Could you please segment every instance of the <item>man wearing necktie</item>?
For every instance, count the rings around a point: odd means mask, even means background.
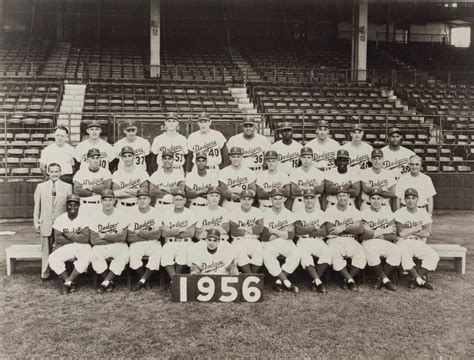
[[[42,183],[38,184],[34,194],[34,226],[37,232],[41,235],[42,255],[42,261],[41,280],[47,280],[49,277],[48,257],[51,250],[51,245],[52,225],[55,219],[61,214],[66,212],[66,197],[72,194],[72,186],[60,180],[61,172],[61,166],[56,163],[50,163],[47,168],[47,172],[49,179]]]

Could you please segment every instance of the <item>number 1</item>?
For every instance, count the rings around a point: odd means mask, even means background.
[[[187,302],[187,277],[181,277],[180,280],[180,289],[179,287],[180,293],[180,302]]]

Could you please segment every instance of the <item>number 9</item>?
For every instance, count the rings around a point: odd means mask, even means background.
[[[242,295],[246,302],[256,302],[260,300],[262,294],[260,289],[254,286],[249,286],[253,283],[257,283],[260,281],[259,277],[254,276],[250,276],[246,278],[245,278],[242,285]]]
[[[215,291],[215,284],[212,278],[208,277],[203,277],[198,280],[197,285],[198,290],[200,293],[197,297],[197,301],[207,302],[211,300],[214,295]]]

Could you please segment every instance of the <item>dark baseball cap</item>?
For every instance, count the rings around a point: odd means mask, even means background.
[[[256,122],[256,120],[254,118],[250,117],[247,116],[247,118],[246,116],[242,122],[242,124],[255,124]]]
[[[369,198],[371,198],[373,196],[377,195],[382,197],[383,196],[382,193],[382,189],[377,187],[375,188],[373,188],[370,194]]]
[[[357,123],[356,123],[354,124],[353,125],[351,131],[360,130],[360,131],[364,131],[364,130],[361,124]]]
[[[221,235],[219,230],[217,229],[210,229],[207,231],[206,238],[211,238],[220,239],[220,237]]]
[[[221,195],[222,193],[221,194],[221,189],[219,187],[215,186],[210,186],[208,189],[207,194],[215,193]]]
[[[146,189],[144,189],[140,188],[137,192],[136,197],[145,196],[151,197],[151,196],[150,192]]]
[[[406,197],[410,195],[414,196],[419,197],[419,194],[417,190],[413,188],[410,188],[406,189],[404,196]]]
[[[388,136],[390,136],[395,133],[399,133],[401,136],[401,131],[400,129],[396,127],[391,127],[393,128],[390,128],[388,132]]]
[[[92,121],[87,124],[87,127],[88,129],[92,127],[96,127],[101,128],[101,123],[100,125],[99,121],[95,120]]]
[[[326,120],[322,120],[324,119],[318,121],[318,128],[321,127],[325,127],[329,128],[329,126],[330,126],[328,121]]]
[[[313,155],[313,149],[310,147],[305,147],[301,148],[300,152],[300,156],[305,155]]]
[[[125,155],[123,154],[129,153],[134,154],[134,151],[132,147],[130,146],[124,146],[121,150],[120,155]]]
[[[105,189],[101,192],[101,196],[102,200],[104,198],[115,198],[115,194],[114,194],[113,190],[109,189]]]
[[[255,192],[252,190],[249,189],[241,191],[240,196],[241,198],[245,197],[254,198],[255,196]]]
[[[371,153],[371,158],[378,157],[384,157],[383,152],[381,149],[373,149]]]
[[[80,198],[79,196],[75,194],[70,194],[72,195],[68,195],[66,201],[69,202],[75,202],[80,203]]]
[[[280,196],[286,196],[285,192],[283,188],[276,188],[271,190],[270,195],[271,197]]]
[[[87,154],[87,158],[94,156],[100,156],[102,155],[99,149],[95,148],[92,148],[88,150]]]
[[[243,155],[244,152],[242,148],[238,147],[232,147],[229,151],[229,155]]]
[[[277,152],[273,150],[270,150],[265,153],[265,160],[272,159],[278,159],[279,157],[278,158],[278,154]]]
[[[197,121],[203,120],[208,121],[210,120],[210,117],[208,113],[207,112],[203,112],[198,116]]]
[[[136,123],[132,120],[129,120],[124,123],[124,128],[125,130],[129,129],[134,128],[136,129],[137,127]]]
[[[183,197],[187,197],[185,195],[185,191],[180,188],[175,188],[174,190],[173,188],[171,192],[173,196],[178,196],[178,195]]]
[[[336,158],[350,158],[349,153],[348,151],[344,149],[341,149],[337,151]]]
[[[336,194],[343,193],[347,193],[349,192],[345,186],[343,185],[339,185],[341,186],[338,186]]]
[[[204,151],[198,151],[196,154],[196,159],[200,158],[204,158],[206,159],[208,158],[208,154]]]
[[[166,118],[167,120],[170,119],[178,120],[178,116],[177,115],[175,112],[169,112],[166,114]]]
[[[161,157],[164,158],[162,157],[168,156],[174,158],[174,154],[173,151],[167,149],[163,151],[162,152]]]
[[[302,192],[302,196],[305,197],[316,197],[316,193],[314,189],[304,189]]]
[[[280,131],[287,130],[289,130],[287,129],[292,130],[293,128],[292,124],[289,122],[285,122],[281,124],[280,125],[278,129]]]

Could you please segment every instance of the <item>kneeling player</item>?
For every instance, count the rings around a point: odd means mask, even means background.
[[[293,213],[284,207],[285,197],[285,193],[283,189],[273,189],[271,193],[272,207],[264,213],[264,230],[261,236],[264,250],[264,263],[271,276],[278,278],[273,288],[278,292],[283,292],[283,286],[287,289],[295,293],[299,292],[299,288],[290,282],[288,275],[294,272],[300,263],[300,253],[293,240],[295,233],[294,229],[295,217]],[[281,267],[278,259],[279,255],[285,257],[285,262]]]
[[[325,226],[325,215],[316,204],[316,191],[313,189],[305,189],[302,193],[304,201],[304,208],[295,213],[296,218],[295,229],[296,235],[298,239],[297,245],[301,255],[301,265],[306,270],[313,280],[312,283],[312,290],[321,293],[328,293],[320,278],[324,273],[328,266],[332,264],[332,259],[331,252],[327,246],[323,239],[327,234],[327,230]],[[318,261],[316,267],[313,257],[317,257]]]
[[[54,246],[57,247],[49,256],[49,264],[51,269],[62,278],[64,282],[63,287],[63,294],[67,294],[70,292],[75,292],[75,281],[80,275],[86,271],[90,262],[91,254],[91,247],[89,243],[89,237],[90,235],[87,220],[83,213],[79,214],[80,202],[80,197],[77,195],[68,195],[66,205],[67,212],[62,214],[56,218],[53,225],[54,237]],[[66,269],[65,262],[69,260],[74,260],[74,269],[69,275]]]
[[[418,191],[412,188],[405,190],[405,200],[406,206],[396,211],[395,216],[398,238],[397,245],[402,249],[402,257],[401,261],[403,270],[407,271],[412,275],[413,279],[408,287],[413,288],[417,286],[425,288],[430,290],[434,290],[434,285],[427,281],[426,275],[431,271],[435,271],[440,258],[436,251],[426,244],[426,240],[430,236],[432,220],[431,215],[423,208],[418,208]],[[415,264],[413,258],[421,259],[421,268],[417,269]]]
[[[385,288],[392,291],[396,291],[396,286],[390,281],[389,277],[400,264],[401,258],[401,252],[399,247],[392,242],[396,240],[396,231],[394,215],[389,206],[383,206],[384,196],[384,191],[380,188],[374,188],[369,196],[370,207],[362,211],[361,214],[364,226],[364,232],[361,237],[363,241],[362,244],[366,252],[368,266],[373,268],[378,278],[374,288],[377,289]],[[386,261],[384,266],[381,265],[381,258],[385,258]]]
[[[339,186],[336,193],[337,204],[329,208],[326,212],[326,224],[328,232],[328,237],[327,244],[331,251],[333,263],[333,269],[344,277],[343,289],[349,289],[353,291],[358,291],[358,287],[355,282],[354,278],[360,270],[364,269],[366,265],[366,259],[365,250],[359,242],[357,238],[363,231],[360,212],[353,206],[349,206],[349,194],[346,186]],[[351,258],[351,269],[349,273],[346,267],[347,263],[346,258]]]
[[[235,259],[229,247],[225,247],[221,246],[221,235],[218,229],[208,229],[206,237],[206,247],[195,247],[195,252],[192,257],[191,274],[204,274],[227,275],[238,275],[238,272]]]
[[[162,248],[159,240],[161,236],[161,214],[157,212],[154,208],[150,206],[151,198],[149,191],[144,189],[139,189],[137,193],[137,206],[132,209],[129,216],[131,220],[128,229],[128,237],[130,256],[130,268],[136,271],[140,277],[139,281],[133,286],[132,291],[140,290],[143,287],[150,290],[151,286],[149,280],[153,272],[159,270],[160,266],[161,254]],[[148,261],[144,270],[142,260],[144,256],[148,256]]]

